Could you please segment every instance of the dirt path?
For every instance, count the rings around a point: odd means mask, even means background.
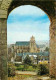
[[[50,79],[50,77],[46,76],[39,76],[41,77],[37,76],[36,77],[37,73],[36,72],[24,71],[16,71],[16,74],[23,75],[32,75],[32,77],[29,77],[22,80],[56,80],[56,79]]]
[[[38,79],[34,77],[29,77],[31,78],[26,78],[23,80],[38,80]]]
[[[16,74],[25,75],[36,75],[36,72],[24,71],[16,71]]]
[[[24,80],[52,80],[49,77],[29,77],[29,78],[25,78]],[[53,79],[52,79],[53,80]]]

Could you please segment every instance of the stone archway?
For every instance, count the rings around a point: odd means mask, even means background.
[[[32,5],[36,6],[40,8],[44,11],[45,11],[48,16],[50,20],[50,65],[49,70],[51,71],[49,71],[51,76],[56,77],[56,4],[55,0],[0,0],[0,80],[7,80],[7,17],[10,12],[15,8],[21,5]]]

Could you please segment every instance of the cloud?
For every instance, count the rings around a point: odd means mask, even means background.
[[[30,37],[33,35],[34,36],[36,41],[45,40],[49,40],[49,36],[47,34],[39,33],[33,33],[23,32],[25,33],[21,32],[13,32],[12,35],[9,31],[8,34],[9,35],[8,38],[7,42],[8,44],[15,43],[17,41],[30,41]]]
[[[31,15],[41,16],[46,15],[44,14],[46,13],[39,8],[31,5],[26,5],[18,7],[12,11],[10,15],[14,14],[12,15],[18,14],[16,15],[21,15],[22,16],[23,15],[27,16],[25,15],[29,15],[33,16]]]
[[[45,22],[37,21],[27,21],[25,22],[19,22],[11,23],[7,24],[8,28],[6,29],[11,32],[17,31],[15,32],[45,32],[46,30],[46,33],[49,29],[50,22],[49,21],[44,23]]]
[[[50,22],[46,14],[40,9],[34,6],[33,6],[27,5],[29,6],[21,6],[12,11],[12,12],[9,16],[7,22],[7,43],[10,44],[11,43],[15,43],[17,41],[29,41],[31,36],[33,35],[35,37],[36,41],[43,40],[49,40],[49,28]]]
[[[27,22],[25,23],[15,23],[7,24],[8,29],[7,27],[7,29],[8,33],[7,31],[8,34],[7,35],[8,43],[15,43],[17,41],[27,41],[31,39],[29,38],[33,35],[34,37],[35,35],[36,41],[43,40],[49,40],[49,27],[50,23],[48,22],[44,23],[40,22]]]

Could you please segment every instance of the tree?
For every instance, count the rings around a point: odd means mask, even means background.
[[[29,56],[28,54],[24,60],[24,64],[30,65],[32,62],[31,58]]]
[[[8,77],[15,76],[16,67],[15,66],[13,63],[8,63]]]
[[[37,68],[37,73],[38,75],[42,75],[49,74],[49,70],[46,65],[42,64],[39,64]]]
[[[49,48],[47,47],[46,46],[45,51],[49,51]]]
[[[37,57],[37,65],[39,61],[40,60],[40,56],[38,54]]]

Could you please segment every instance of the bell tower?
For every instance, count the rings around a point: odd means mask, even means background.
[[[30,53],[35,53],[37,50],[37,46],[36,45],[34,36],[33,35],[30,39]]]

